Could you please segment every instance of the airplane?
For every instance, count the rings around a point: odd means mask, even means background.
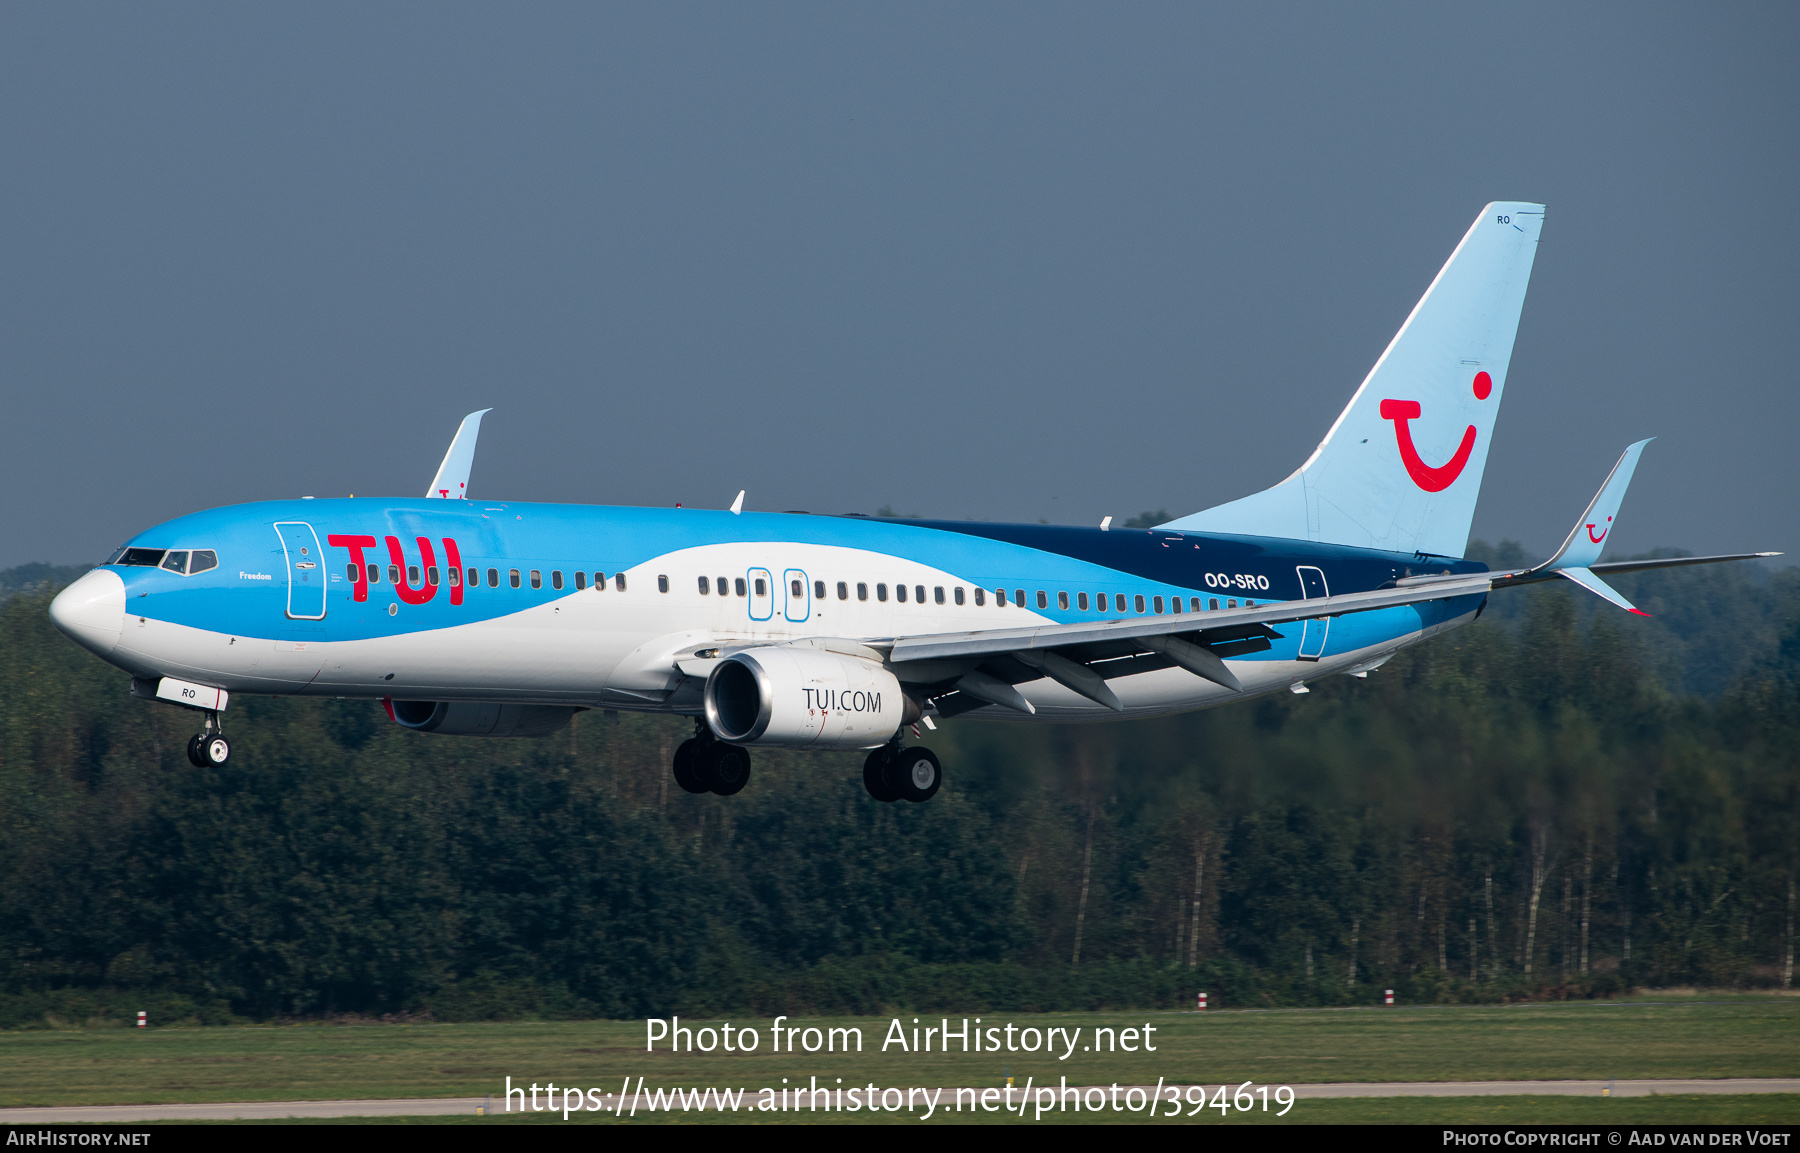
[[[187,748],[196,767],[224,765],[231,751],[220,720],[234,693],[377,699],[400,727],[440,735],[534,737],[562,729],[581,710],[638,711],[693,717],[695,734],[676,749],[671,772],[684,791],[732,796],[748,783],[754,747],[865,751],[863,786],[876,801],[927,802],[941,787],[944,769],[917,732],[951,717],[1069,722],[1157,717],[1279,692],[1303,693],[1323,676],[1365,677],[1399,651],[1479,618],[1493,590],[1566,579],[1633,613],[1639,611],[1602,579],[1608,574],[1772,556],[1771,552],[1600,563],[1645,440],[1628,447],[1556,554],[1533,567],[1498,572],[1463,557],[1545,211],[1541,204],[1496,201],[1482,210],[1309,459],[1272,488],[1150,528],[1050,526],[745,511],[742,491],[727,510],[479,501],[467,491],[483,410],[465,417],[423,499],[271,500],[195,512],[140,533],[58,595],[48,611],[62,633],[131,675],[131,695],[198,710],[202,726]]]

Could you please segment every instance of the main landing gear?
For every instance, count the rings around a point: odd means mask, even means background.
[[[901,747],[897,738],[894,742],[871,751],[864,763],[863,780],[866,791],[877,801],[890,802],[901,800],[918,803],[929,801],[938,791],[942,783],[942,770],[938,758],[928,749],[922,746]]]
[[[193,765],[201,768],[223,766],[230,756],[230,745],[223,733],[217,712],[206,712],[203,731],[191,738],[187,745],[187,757]]]
[[[748,750],[718,741],[702,721],[696,723],[696,735],[678,746],[673,759],[673,775],[678,785],[686,792],[699,794],[708,792],[723,796],[734,795],[745,787],[750,775],[750,756]]]

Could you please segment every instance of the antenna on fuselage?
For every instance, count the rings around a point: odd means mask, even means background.
[[[471,470],[481,419],[490,409],[484,409],[470,414],[464,418],[444,457],[435,477],[425,495],[427,498],[462,499],[467,497],[466,489]]]

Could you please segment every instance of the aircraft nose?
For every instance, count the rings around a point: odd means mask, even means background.
[[[116,572],[101,569],[89,572],[70,585],[54,598],[49,610],[52,621],[67,636],[99,655],[104,656],[114,648],[121,636],[126,600],[124,583]]]

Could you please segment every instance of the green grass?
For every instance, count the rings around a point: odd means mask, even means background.
[[[1612,1099],[1542,1096],[1302,1100],[1284,1117],[1259,1113],[1234,1113],[1222,1123],[1238,1125],[1376,1124],[1415,1125],[1791,1125],[1800,1120],[1800,1094],[1759,1094],[1751,1095],[1678,1095]],[[744,1111],[732,1113],[638,1115],[629,1119],[592,1115],[570,1118],[568,1124],[638,1125],[835,1124],[921,1124],[917,1114],[760,1114]],[[484,1117],[471,1116],[306,1119],[209,1122],[203,1124],[293,1125],[387,1124],[392,1125],[563,1125],[560,1113]],[[929,1124],[1170,1124],[1174,1121],[1112,1112],[1048,1115],[1040,1122],[1006,1115],[938,1112]],[[1210,1110],[1182,1124],[1220,1124],[1218,1111]]]
[[[1769,999],[1712,1003],[1581,1003],[1503,1007],[1426,1007],[1334,1012],[990,1015],[983,1024],[1078,1028],[1085,1044],[1094,1026],[1155,1025],[1156,1053],[1075,1053],[1064,1062],[1040,1053],[881,1053],[888,1018],[806,1019],[788,1025],[861,1025],[863,1053],[771,1053],[768,1020],[739,1019],[762,1034],[753,1054],[645,1052],[643,1022],[582,1022],[41,1031],[0,1034],[0,1106],[500,1095],[506,1078],[617,1090],[623,1077],[643,1077],[646,1086],[720,1085],[756,1088],[817,1078],[826,1083],[939,1086],[999,1084],[1008,1067],[1019,1083],[1067,1078],[1071,1084],[1170,1083],[1473,1080],[1800,1076],[1800,1000]],[[1369,1103],[1368,1108],[1404,1108],[1408,1105]]]

